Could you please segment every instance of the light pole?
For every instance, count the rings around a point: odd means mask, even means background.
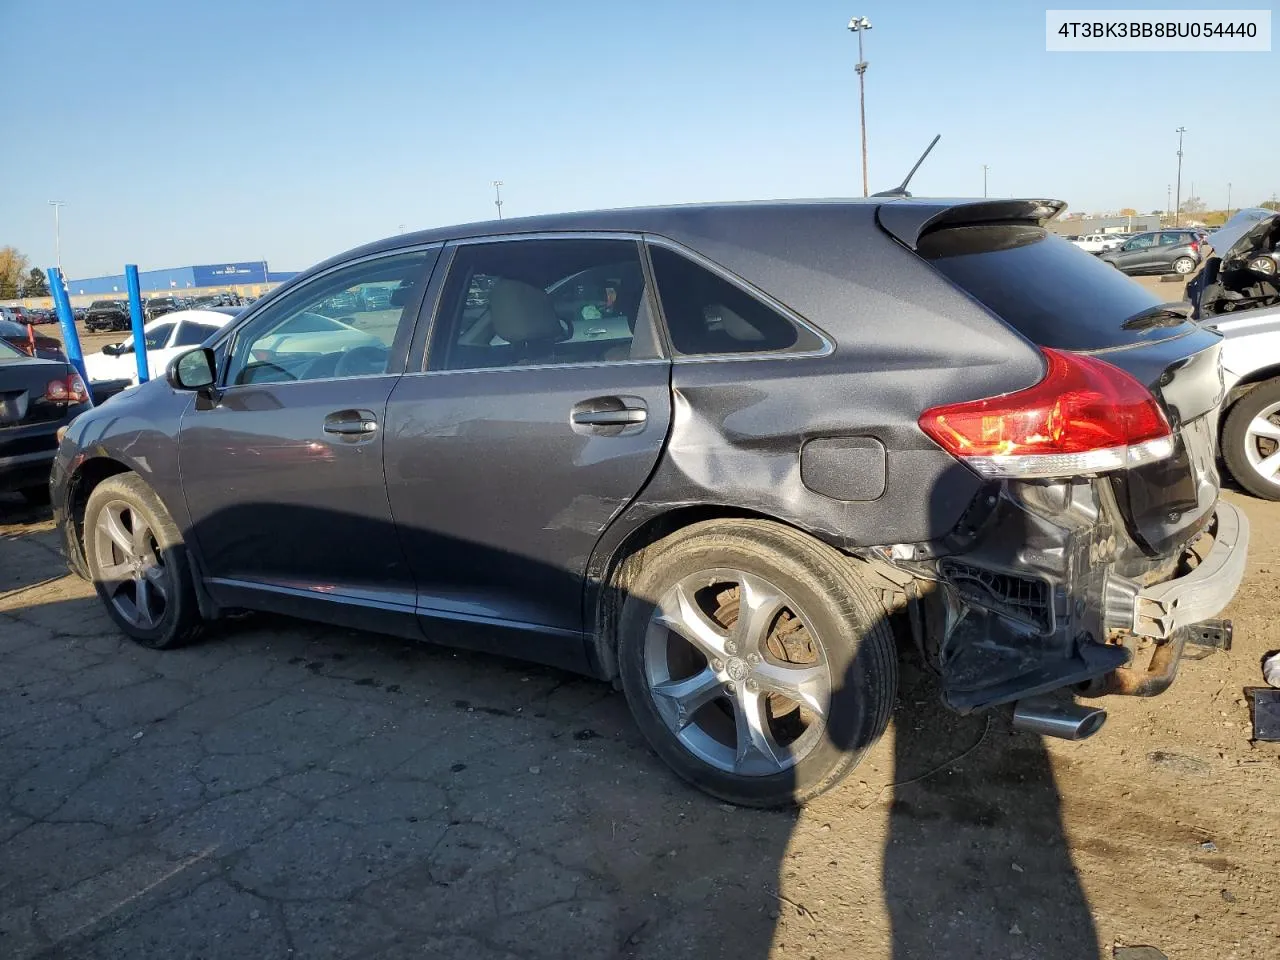
[[[988,194],[987,183],[987,176],[989,168],[987,164],[982,164],[983,176],[983,197],[987,198]]]
[[[1180,126],[1177,130],[1179,137],[1179,142],[1177,154],[1177,185],[1175,197],[1175,215],[1174,226],[1180,225],[1180,186],[1181,170],[1183,154],[1183,138],[1186,128]]]
[[[1168,214],[1171,208],[1172,200],[1172,185],[1167,183],[1166,206],[1163,217],[1160,225],[1164,225],[1165,220],[1167,220]]]
[[[1232,186],[1231,182],[1228,182],[1227,189],[1227,207],[1225,219],[1230,219],[1231,215],[1231,198]]]
[[[62,267],[60,257],[60,207],[66,205],[64,201],[56,200],[51,200],[47,202],[54,208],[55,220],[55,262],[61,274]]]
[[[849,23],[847,28],[858,36],[859,60],[855,68],[859,82],[860,114],[863,194],[864,198],[869,195],[868,178],[867,141],[865,118],[865,73],[868,65],[863,56],[863,33],[873,27],[870,21],[867,17],[853,17]]]
[[[492,184],[495,190],[495,205],[497,209],[497,218],[502,221],[502,202],[500,194],[500,189],[503,185],[503,181],[497,180],[493,180]]]

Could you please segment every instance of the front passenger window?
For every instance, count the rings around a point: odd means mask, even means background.
[[[413,321],[403,314],[430,254],[420,251],[357,263],[306,283],[263,311],[237,334],[226,380],[227,385],[298,381],[380,375],[387,372],[393,344],[402,325]]]

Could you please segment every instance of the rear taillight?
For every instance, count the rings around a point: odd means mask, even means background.
[[[88,393],[82,378],[76,373],[71,373],[65,378],[51,381],[47,384],[44,400],[51,403],[70,404],[85,403],[88,399]]]
[[[1197,240],[1193,240],[1190,245],[1192,253],[1199,255],[1200,242]]]
[[[1169,456],[1175,448],[1169,423],[1157,400],[1143,384],[1126,372],[1100,359],[1044,348],[1048,371],[1037,385],[1008,395],[936,407],[923,413],[918,424],[929,437],[985,478],[1061,477],[1109,471],[1143,465]]]

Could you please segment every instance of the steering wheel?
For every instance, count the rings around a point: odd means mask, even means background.
[[[361,346],[345,352],[338,361],[333,374],[334,378],[341,377],[372,375],[385,373],[390,351],[387,347],[379,344]]]

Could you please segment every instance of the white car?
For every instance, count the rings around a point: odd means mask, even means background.
[[[1127,237],[1108,234],[1093,234],[1079,237],[1071,242],[1084,251],[1095,254],[1108,252],[1121,246]]]
[[[239,310],[202,309],[172,312],[148,323],[143,327],[147,353],[147,362],[150,380],[163,377],[170,359],[183,351],[206,341],[232,320]],[[135,386],[138,381],[137,368],[132,337],[84,357],[86,369],[91,383],[126,381]]]

